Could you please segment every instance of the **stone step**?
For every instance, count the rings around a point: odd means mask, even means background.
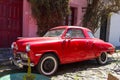
[[[0,48],[0,61],[10,60],[8,59],[11,57],[13,57],[12,50],[9,48]]]
[[[108,75],[108,79],[106,80],[120,80],[118,76],[114,75],[109,73]]]
[[[116,48],[116,50],[120,50],[120,46],[116,46],[115,50]]]

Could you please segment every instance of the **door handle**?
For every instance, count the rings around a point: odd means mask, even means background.
[[[88,46],[89,42],[89,41],[87,41],[86,43]]]
[[[66,40],[64,40],[63,43],[64,45],[66,42]]]

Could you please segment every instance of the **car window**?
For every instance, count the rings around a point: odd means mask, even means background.
[[[54,30],[50,30],[43,36],[46,37],[58,37],[62,35],[62,33],[66,30],[64,29],[52,29]]]
[[[67,35],[68,35],[72,38],[85,38],[85,37],[81,29],[69,29],[66,34]]]
[[[88,31],[88,34],[90,38],[95,38],[93,34],[91,33],[93,32]]]

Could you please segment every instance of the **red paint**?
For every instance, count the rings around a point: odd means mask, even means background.
[[[34,62],[35,65],[37,65],[42,55],[46,54],[48,52],[52,52],[57,55],[60,61],[60,64],[64,64],[74,62],[86,60],[95,58],[99,56],[102,52],[107,52],[111,54],[115,53],[114,52],[114,46],[112,44],[108,43],[96,38],[91,38],[88,34],[88,32],[92,32],[89,29],[81,27],[73,26],[59,26],[61,27],[52,28],[51,30],[55,29],[59,29],[64,28],[65,30],[61,36],[62,37],[43,37],[27,38],[21,38],[21,39],[16,41],[16,45],[18,46],[18,50],[16,51],[21,52],[26,52],[25,48],[26,46],[26,44],[30,44],[31,48],[31,51],[29,52],[28,53],[32,62]],[[84,36],[84,38],[65,38],[65,36],[66,32],[70,29],[82,30],[81,31],[83,32]],[[36,56],[36,54],[38,55],[39,53],[39,56]]]

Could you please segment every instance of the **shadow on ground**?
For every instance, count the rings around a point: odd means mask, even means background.
[[[101,67],[101,66],[97,64],[96,60],[86,60],[88,61],[79,62],[70,64],[60,65],[58,69],[58,70],[54,76],[61,75],[67,73],[73,73],[77,71],[81,71],[86,70],[90,68],[97,68]],[[22,73],[27,72],[27,69],[24,68],[24,69],[19,68],[11,64],[7,65],[1,65],[0,68],[0,77],[8,74],[17,73]],[[113,58],[109,58],[109,60],[107,64],[105,65],[108,65],[112,63],[112,62],[116,62],[117,61],[113,60]],[[35,68],[32,68],[32,73],[37,73],[38,75],[38,73]],[[102,66],[104,66],[103,64]],[[52,77],[51,75],[50,77]]]
[[[111,64],[111,62],[115,62],[115,60],[112,60],[110,57],[109,60],[107,64],[103,65],[101,65],[97,64],[96,60],[89,60],[75,63],[70,64],[60,65],[58,70],[55,75],[55,76],[60,75],[67,73],[74,73],[78,71],[81,71],[86,70],[92,68],[99,68],[99,67]]]

